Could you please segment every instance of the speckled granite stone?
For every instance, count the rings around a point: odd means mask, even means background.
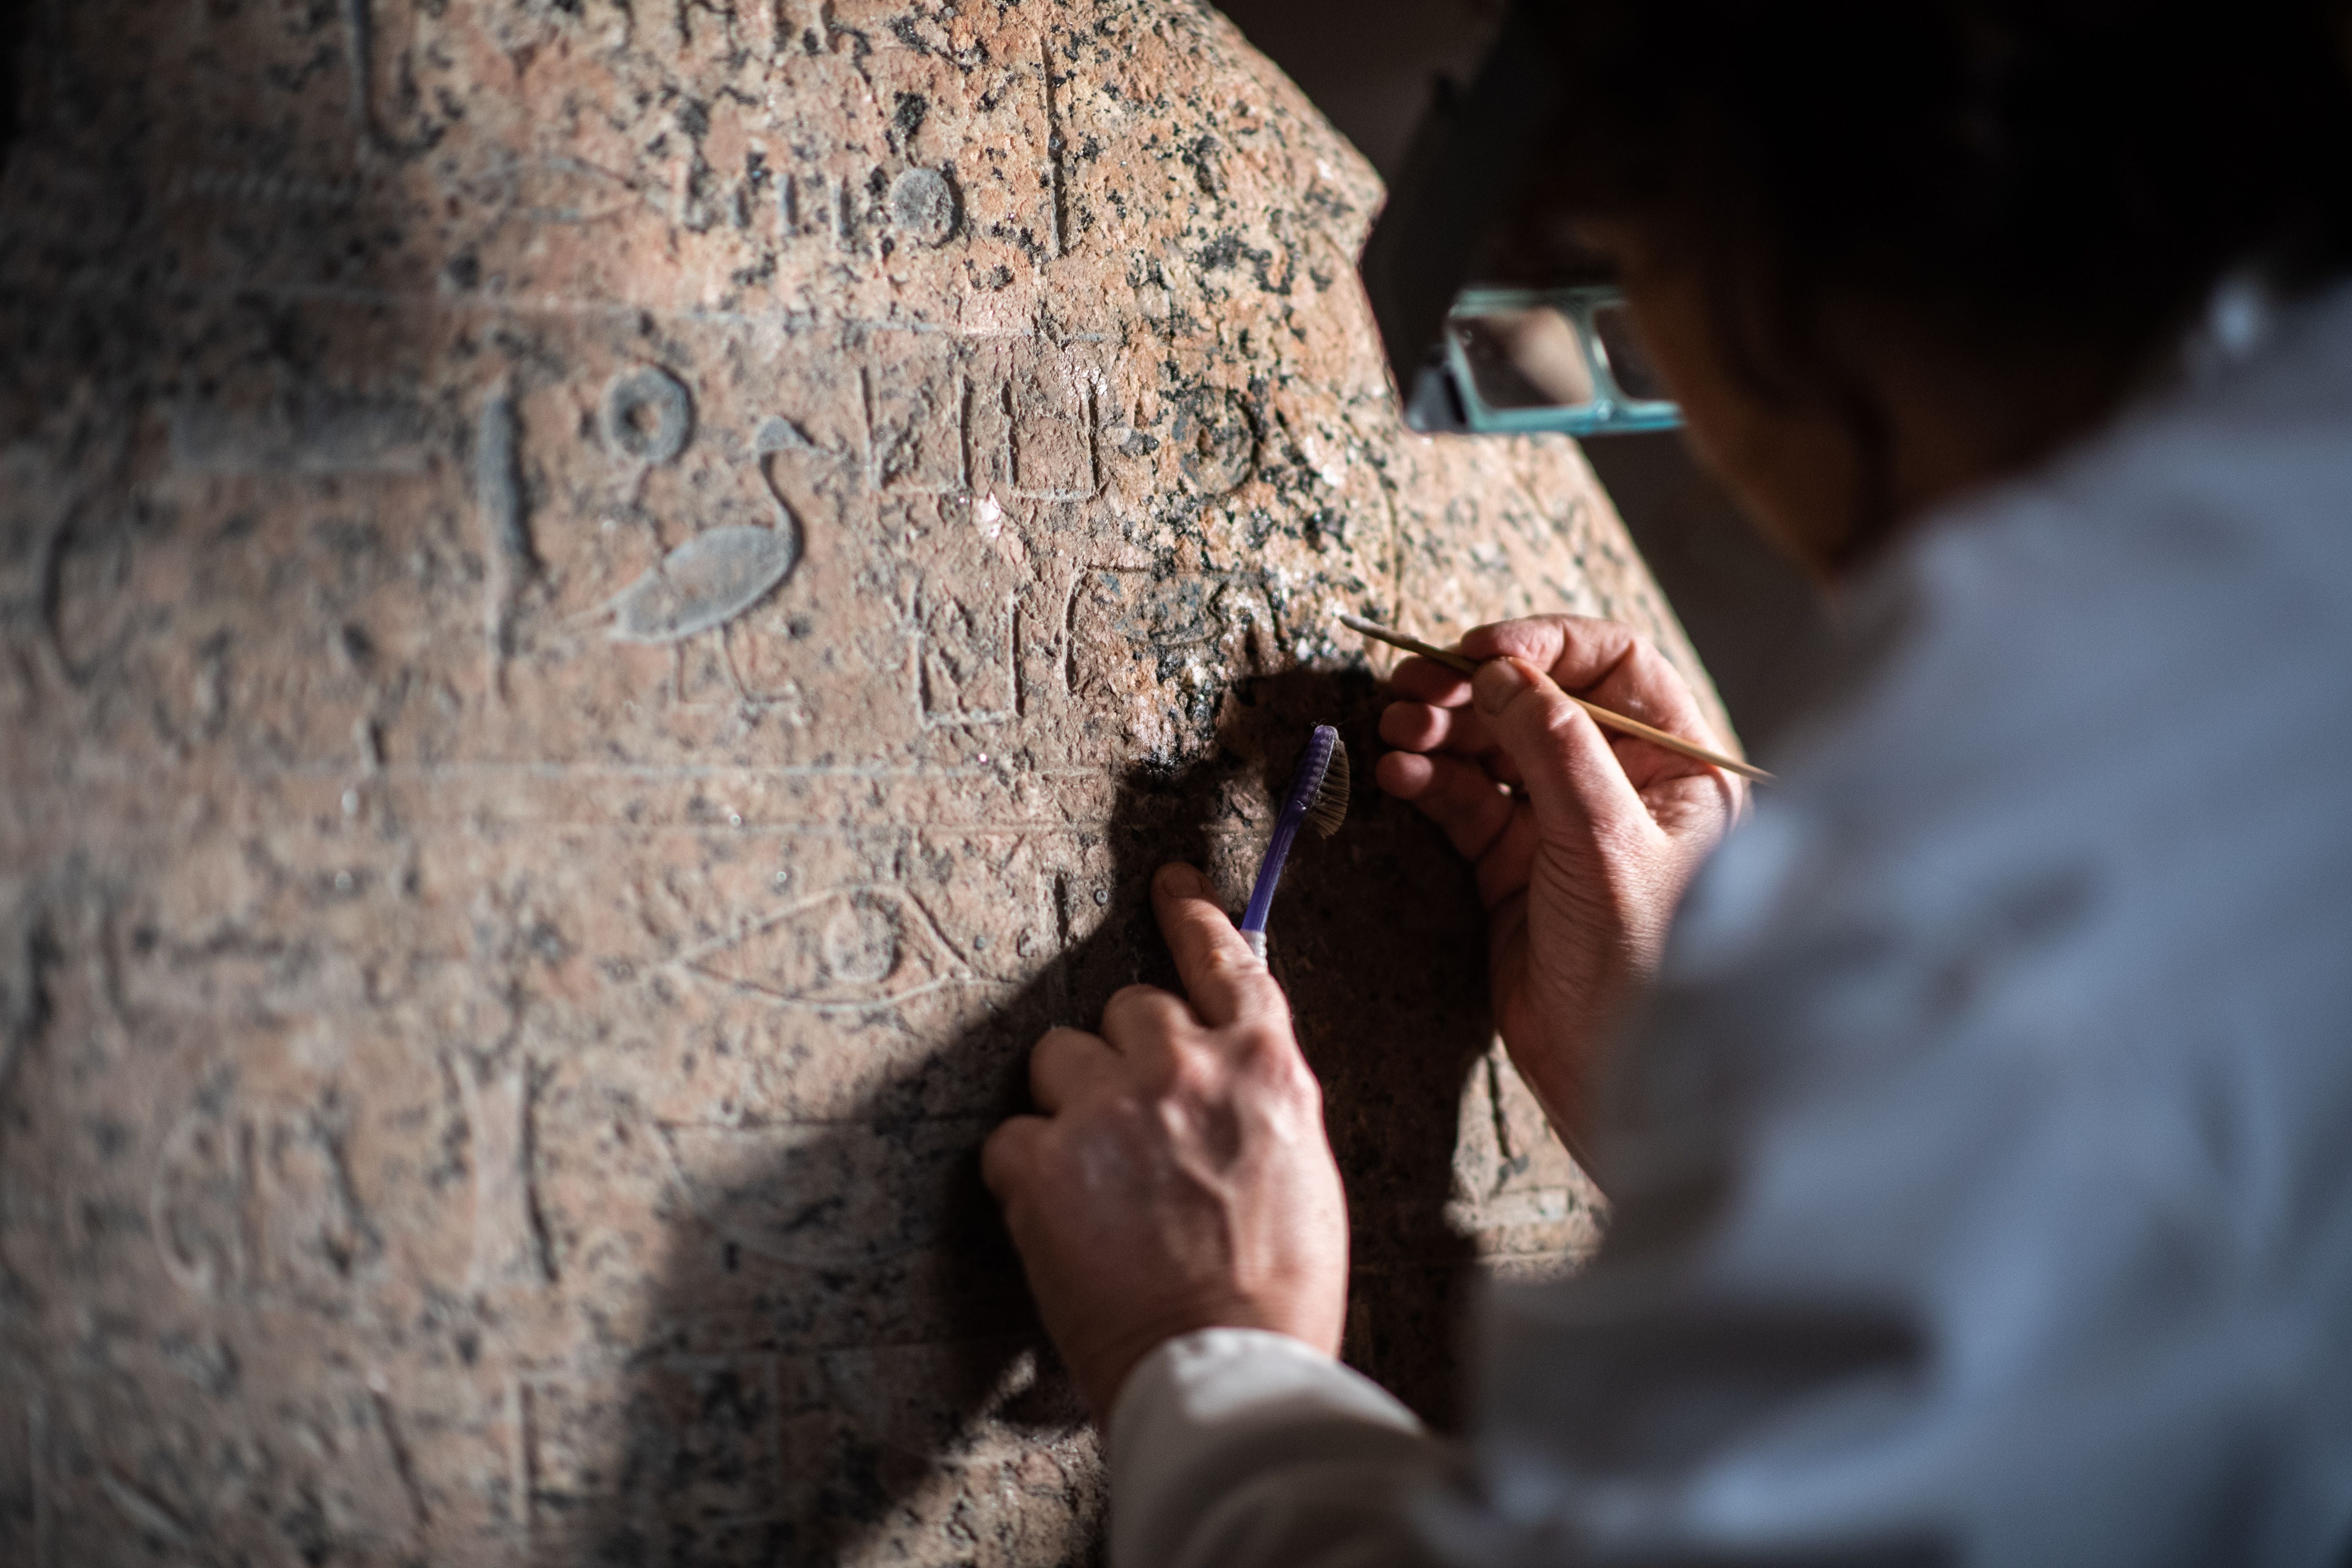
[[[1089,1020],[1112,987],[1162,973],[1142,889],[1163,857],[1202,856],[1238,900],[1305,726],[1339,721],[1369,774],[1376,666],[1330,616],[1351,608],[1431,631],[1551,605],[1628,617],[1703,679],[1571,443],[1428,441],[1397,425],[1351,261],[1380,195],[1368,168],[1216,14],[1187,4],[820,5],[803,0],[76,0],[28,8],[26,130],[0,180],[0,1548],[9,1564],[1044,1563],[1092,1557],[1104,1491],[1096,1446],[1034,1324],[973,1158],[1046,1023]],[[1444,844],[1364,785],[1346,833],[1296,858],[1273,932],[1352,1185],[1360,1259],[1349,1354],[1442,1415],[1459,1286],[1474,1267],[1546,1268],[1591,1239],[1590,1195],[1490,1046],[1476,902]]]

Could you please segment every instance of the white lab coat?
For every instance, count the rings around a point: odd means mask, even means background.
[[[1129,1380],[1110,1429],[1116,1568],[1318,1568],[1393,1563],[1927,1563],[2346,1568],[2352,1559],[2352,288],[2280,310],[2260,334],[2224,310],[2182,378],[2042,470],[1927,519],[1853,595],[1853,644],[1813,723],[1692,889],[1647,1017],[1621,1051],[1598,1171],[1618,1206],[1601,1259],[1570,1281],[1494,1290],[1480,1322],[1476,1413],[1464,1446],[1443,1445],[1356,1373],[1277,1335],[1218,1330],[1163,1345]]]

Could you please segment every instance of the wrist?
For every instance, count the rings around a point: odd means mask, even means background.
[[[1068,1347],[1072,1373],[1098,1426],[1107,1426],[1119,1395],[1135,1369],[1157,1351],[1174,1341],[1209,1330],[1242,1330],[1276,1334],[1326,1356],[1337,1356],[1338,1333],[1321,1334],[1303,1312],[1280,1310],[1237,1295],[1186,1304],[1157,1314],[1095,1342]]]
[[[1612,1049],[1655,971],[1628,969],[1570,989],[1522,1013],[1523,1026],[1504,1031],[1504,1043],[1515,1068],[1534,1096],[1556,1132],[1580,1162],[1584,1161],[1598,1114],[1601,1088]]]

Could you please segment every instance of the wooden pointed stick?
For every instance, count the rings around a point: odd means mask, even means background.
[[[1744,778],[1761,783],[1774,782],[1774,775],[1756,766],[1713,751],[1654,727],[1600,707],[1572,694],[1566,694],[1603,727],[1645,741],[1678,754],[1724,769]],[[1368,619],[1344,613],[1338,617],[1347,626],[1374,639],[1433,660],[1465,675],[1474,675],[1484,661],[1436,647]]]

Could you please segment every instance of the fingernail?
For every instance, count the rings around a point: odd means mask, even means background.
[[[1473,680],[1475,704],[1482,713],[1496,714],[1533,684],[1531,676],[1524,664],[1512,656],[1490,659],[1480,668]]]
[[[1199,871],[1188,864],[1178,862],[1163,866],[1158,874],[1159,884],[1162,892],[1173,897],[1199,897],[1206,892],[1205,879]]]

